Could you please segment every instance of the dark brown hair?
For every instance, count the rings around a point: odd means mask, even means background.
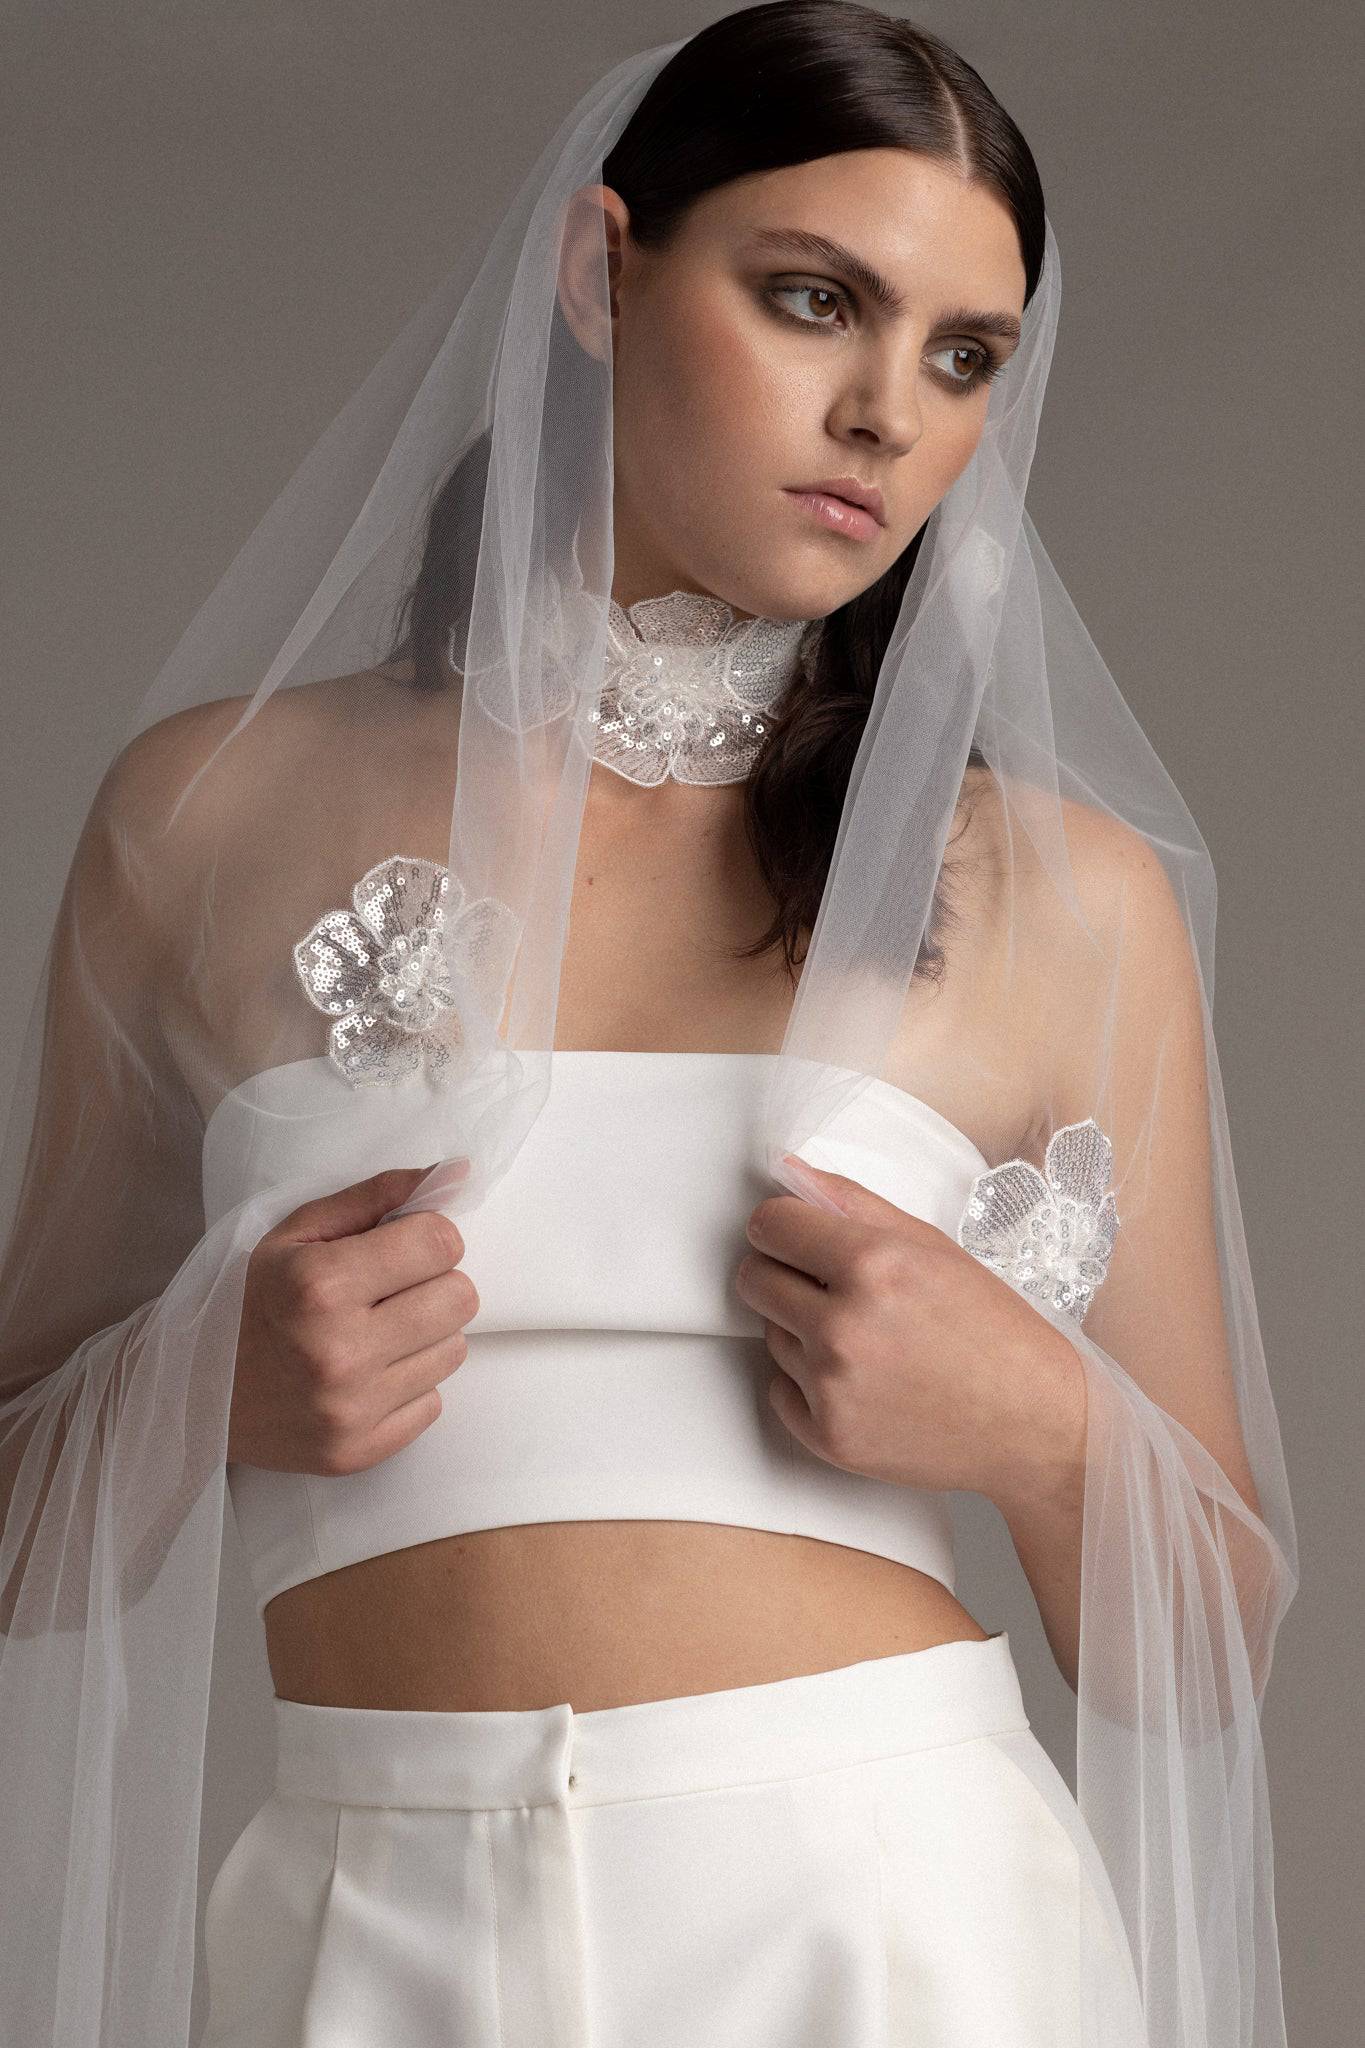
[[[1020,132],[972,66],[936,35],[848,0],[772,0],[725,15],[690,38],[655,78],[603,163],[603,181],[626,201],[635,243],[663,249],[700,196],[739,177],[846,152],[895,146],[951,165],[994,190],[1015,219],[1030,300],[1042,270],[1045,233],[1044,200],[1035,161]],[[923,536],[923,526],[880,579],[824,619],[813,660],[795,679],[770,721],[770,735],[745,787],[748,838],[777,910],[765,934],[735,957],[753,957],[781,944],[789,971],[797,967],[821,901],[851,772],[883,658]],[[418,574],[400,602],[395,640],[384,660],[411,662],[414,688],[448,687],[445,645],[451,626],[467,615],[473,567],[459,536],[477,534],[488,458],[487,435],[467,450],[432,500]],[[941,932],[953,919],[939,887],[915,970],[937,979],[942,969]],[[974,744],[967,765],[986,765]]]

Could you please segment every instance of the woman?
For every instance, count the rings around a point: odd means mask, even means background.
[[[976,73],[935,36],[839,0],[748,8],[601,81],[546,147],[457,315],[438,291],[343,414],[168,663],[96,800],[67,884],[36,1052],[42,1084],[4,1287],[7,1662],[25,1828],[11,1894],[33,1949],[5,2010],[90,2040],[185,2040],[184,1910],[169,1920],[174,1831],[197,1797],[223,1465],[260,1608],[275,1695],[277,1783],[215,1876],[205,1918],[210,2048],[382,2042],[869,2044],[1281,2042],[1256,1735],[1275,1630],[1295,1584],[1292,1522],[1250,1298],[1201,986],[1198,833],[1126,728],[1021,507],[1056,318],[1057,264],[1030,151]],[[954,1595],[948,1491],[996,1500],[1079,1708],[1077,1799],[1030,1730],[1007,1644]]]

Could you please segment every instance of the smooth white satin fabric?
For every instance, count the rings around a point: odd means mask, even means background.
[[[228,1484],[260,1611],[283,1589],[362,1559],[477,1528],[577,1519],[684,1519],[797,1533],[892,1558],[954,1587],[953,1525],[948,1495],[850,1472],[819,1457],[791,1434],[766,1397],[774,1367],[759,1316],[734,1286],[750,1210],[773,1189],[763,1169],[760,1109],[773,1054],[576,1050],[556,1052],[547,1101],[508,1171],[460,1227],[481,1306],[465,1327],[468,1355],[441,1387],[441,1413],[412,1443],[375,1465],[345,1476],[228,1464]],[[374,1155],[419,1165],[443,1144],[439,1099],[420,1083],[361,1096],[345,1121],[327,1114],[348,1086],[325,1058],[261,1072],[240,1086],[215,1109],[202,1145],[205,1206],[210,1219],[300,1169],[328,1188],[360,1178]],[[952,1234],[986,1159],[934,1107],[876,1079],[802,1153]]]
[[[1006,1632],[756,1685],[579,1713],[566,1703],[527,1711],[446,1713],[322,1707],[278,1699],[275,1788],[229,1851],[208,1897],[205,1933],[211,2008],[202,2048],[777,2048],[1066,2048],[1075,2037],[1079,1943],[1093,1940],[1113,1958],[1108,2041],[1126,2048],[1144,2045],[1137,1990],[1113,1895],[1070,1791],[1029,1727]]]

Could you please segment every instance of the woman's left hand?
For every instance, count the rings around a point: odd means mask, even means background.
[[[1003,1279],[941,1230],[845,1176],[795,1160],[793,1164],[841,1207],[836,1216],[790,1193],[769,1197],[754,1206],[746,1229],[752,1249],[736,1270],[740,1295],[765,1321],[765,1340],[779,1370],[768,1385],[769,1400],[788,1429],[822,1459],[851,1472],[933,1490],[967,1489],[998,1500],[1072,1470],[1085,1436],[1085,1397],[1082,1364],[1067,1336]]]

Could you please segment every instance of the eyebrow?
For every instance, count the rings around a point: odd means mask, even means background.
[[[898,314],[908,310],[909,300],[861,255],[824,235],[803,229],[774,228],[754,230],[752,238],[756,246],[774,250],[785,248],[798,251],[848,275],[872,303],[888,313]],[[947,310],[940,323],[945,327],[966,328],[1017,343],[1021,332],[1020,322],[1011,314],[959,307]]]

